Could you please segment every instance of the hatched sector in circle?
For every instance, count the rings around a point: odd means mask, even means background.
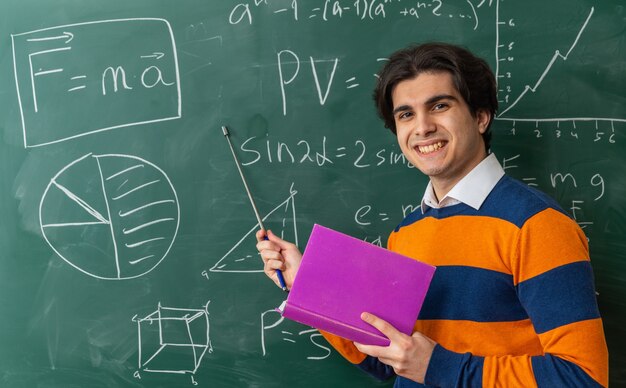
[[[50,246],[61,258],[80,271],[96,278],[117,280],[134,278],[150,272],[164,259],[174,242],[178,229],[180,211],[176,193],[167,175],[155,165],[138,157],[114,154],[100,155],[87,154],[66,166],[52,178],[43,195],[39,210],[42,235]]]

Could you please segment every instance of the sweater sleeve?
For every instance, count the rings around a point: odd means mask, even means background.
[[[586,237],[576,223],[564,214],[554,209],[545,209],[526,221],[520,230],[516,252],[511,261],[511,267],[518,296],[532,323],[543,350],[542,355],[508,355],[480,357],[469,353],[463,354],[453,352],[439,346],[435,349],[426,376],[426,384],[444,387],[474,386],[477,380],[482,382],[482,386],[532,387],[608,387],[608,353],[596,300],[592,269],[590,264]]]

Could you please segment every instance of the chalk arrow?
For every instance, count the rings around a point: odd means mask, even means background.
[[[150,55],[146,55],[140,57],[143,59],[148,58],[156,58],[157,60],[162,58],[165,54],[160,52],[154,52],[154,53]]]
[[[66,44],[72,41],[74,37],[75,36],[71,33],[69,32],[64,32],[64,36],[68,38],[65,42]]]
[[[46,41],[53,40],[66,39],[65,42],[66,44],[72,41],[74,37],[73,33],[67,32],[63,32],[63,34],[58,36],[47,37],[41,38],[33,38],[26,40],[30,42]]]

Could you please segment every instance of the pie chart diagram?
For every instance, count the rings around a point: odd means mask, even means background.
[[[70,265],[87,275],[100,279],[119,280],[136,278],[150,272],[166,257],[176,238],[179,225],[180,208],[176,192],[167,175],[157,166],[136,156],[112,154],[97,155],[87,154],[61,169],[49,182],[40,201],[39,214],[42,235],[53,250]]]

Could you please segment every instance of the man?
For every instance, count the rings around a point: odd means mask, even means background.
[[[322,334],[346,359],[382,379],[397,374],[395,387],[439,386],[532,387],[588,387],[608,385],[608,353],[596,301],[586,237],[576,223],[549,197],[505,175],[494,154],[489,154],[490,126],[497,109],[496,82],[487,64],[465,49],[447,44],[432,43],[408,48],[394,53],[382,70],[374,95],[378,111],[386,125],[396,136],[402,151],[409,161],[430,178],[420,208],[405,218],[388,238],[389,249],[437,266],[436,273],[411,336],[401,333],[381,319],[365,312],[362,318],[385,334],[392,342],[387,348],[357,344],[327,333]],[[281,269],[289,286],[293,282],[302,256],[295,246],[268,232],[259,231],[257,247],[265,263],[265,273],[276,282],[276,269]]]

